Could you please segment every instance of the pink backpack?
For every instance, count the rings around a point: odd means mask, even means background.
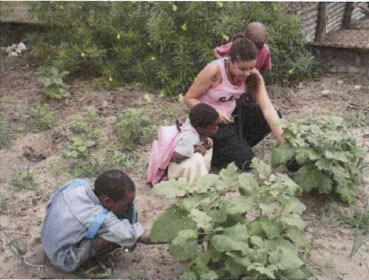
[[[186,131],[191,130],[197,133],[197,132],[191,125],[186,123],[182,125],[177,121],[176,125],[166,126],[161,126],[158,131],[157,140],[154,141],[152,147],[147,175],[147,182],[153,184],[160,182],[164,175],[174,151],[178,143],[180,133]]]

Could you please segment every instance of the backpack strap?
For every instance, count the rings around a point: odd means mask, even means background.
[[[87,232],[85,235],[85,238],[92,239],[96,236],[99,230],[102,225],[106,215],[107,215],[108,211],[109,213],[108,209],[104,208],[95,218],[91,223]]]
[[[104,208],[101,212],[97,214],[95,218],[91,223],[85,235],[85,238],[92,239],[94,239],[102,225],[105,218],[105,217],[109,211],[108,209]],[[89,181],[82,179],[76,179],[69,181],[67,184],[67,188],[72,188],[78,186],[91,187],[91,183]]]

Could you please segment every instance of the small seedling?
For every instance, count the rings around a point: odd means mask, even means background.
[[[36,175],[31,173],[27,170],[26,172],[18,172],[15,176],[17,177],[11,181],[11,185],[15,187],[17,191],[24,190],[36,190],[39,186],[37,182],[37,177]]]

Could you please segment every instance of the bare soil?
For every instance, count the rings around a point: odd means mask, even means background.
[[[63,147],[70,145],[73,134],[70,129],[72,121],[82,116],[92,107],[97,109],[99,120],[98,126],[102,133],[102,138],[97,146],[91,150],[91,158],[98,159],[105,157],[109,145],[119,145],[119,141],[115,138],[112,127],[112,118],[123,109],[134,108],[146,114],[155,123],[159,125],[172,123],[177,119],[184,119],[187,113],[185,106],[175,98],[160,98],[157,93],[149,93],[136,86],[119,87],[113,90],[103,90],[93,87],[90,82],[78,80],[71,84],[71,97],[68,102],[49,100],[43,92],[42,84],[37,81],[38,70],[20,57],[10,57],[0,56],[0,110],[6,120],[10,122],[16,132],[11,148],[0,150],[0,261],[0,278],[82,278],[78,274],[64,272],[52,266],[43,254],[39,234],[48,198],[60,185],[73,178],[68,159],[63,158]],[[303,200],[307,207],[304,218],[308,223],[306,233],[311,241],[309,261],[314,273],[313,279],[369,279],[369,245],[364,245],[353,258],[349,258],[354,239],[358,232],[344,222],[343,217],[357,209],[362,209],[369,203],[368,183],[358,186],[358,204],[350,207],[337,201],[315,194],[304,196]],[[355,120],[355,113],[369,109],[369,82],[362,77],[346,74],[332,74],[313,80],[303,81],[293,88],[269,87],[274,104],[282,111],[284,118],[291,120],[312,115],[337,114]],[[138,245],[133,253],[126,253],[119,248],[101,261],[114,266],[113,278],[178,278],[184,271],[184,265],[172,259],[169,254],[167,245]],[[139,148],[140,158],[138,168],[125,168],[136,184],[139,219],[149,231],[154,219],[168,207],[173,201],[152,196],[150,187],[144,182],[151,143]],[[50,130],[42,131],[34,124],[32,110],[40,104],[48,104],[55,114],[55,122]],[[35,190],[16,190],[11,181],[19,176],[18,171],[36,174],[39,187]],[[352,129],[352,133],[362,145],[369,147],[369,128],[364,126]],[[273,141],[272,137],[269,137],[255,148],[257,156],[268,161],[270,156],[269,149]],[[23,255],[14,254],[9,237],[20,248]],[[147,94],[151,101],[144,98]]]

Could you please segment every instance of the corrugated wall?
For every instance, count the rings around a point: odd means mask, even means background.
[[[311,42],[314,40],[316,31],[318,14],[318,3],[311,3],[311,5],[296,12],[296,13],[302,22],[303,26],[303,33],[306,41]],[[326,4],[326,33],[337,30],[341,29],[343,23],[343,19],[346,3],[331,2]],[[355,7],[352,16],[352,20],[358,20],[365,17],[363,13],[362,13],[360,8]]]
[[[25,23],[38,23],[35,17],[30,13],[30,9],[31,9],[30,3],[24,2],[16,2],[4,1],[0,1],[0,22],[4,22]]]

